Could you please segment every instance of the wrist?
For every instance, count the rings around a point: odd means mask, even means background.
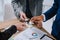
[[[16,24],[14,26],[16,27],[16,31],[18,28]]]

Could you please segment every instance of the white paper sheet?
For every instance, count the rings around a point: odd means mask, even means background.
[[[40,40],[41,37],[45,34],[47,33],[43,32],[40,30],[34,27],[30,27],[32,28],[29,28],[24,31],[20,33],[15,37],[14,36],[14,40]],[[52,40],[48,37],[44,37],[45,38],[41,40],[45,40],[47,38],[47,40],[50,39],[48,40]]]

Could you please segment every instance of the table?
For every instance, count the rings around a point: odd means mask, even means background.
[[[16,23],[20,22],[20,21],[16,19],[11,19],[13,20],[9,20],[2,22],[0,22],[0,30],[1,30],[9,26],[10,25],[12,25]],[[39,29],[47,33],[49,37],[55,40],[56,40],[52,35],[47,32],[44,28]],[[13,37],[16,36],[16,34],[18,34],[18,33],[15,34],[14,33]]]
[[[1,22],[0,23],[0,29],[3,29],[9,26],[10,25],[12,25],[19,22],[19,20],[15,19],[11,19],[13,20],[9,20]]]

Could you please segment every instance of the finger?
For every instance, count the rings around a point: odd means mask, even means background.
[[[36,24],[40,23],[40,21],[35,20],[34,23]]]
[[[26,15],[22,16],[25,18],[23,19],[27,19]]]
[[[21,25],[25,27],[26,25],[27,24],[23,24]]]
[[[24,20],[23,16],[20,16],[20,20],[23,21],[24,21]]]
[[[41,28],[43,27],[39,24],[36,24],[37,28]]]
[[[38,22],[38,27],[41,28],[42,26],[42,22],[40,22],[42,21]]]
[[[22,28],[25,29],[28,27],[24,24],[22,24]]]
[[[23,20],[24,20],[24,14],[22,13],[20,13],[20,19]]]
[[[33,17],[33,19],[32,17],[30,21],[33,22],[34,22],[36,18]]]
[[[30,19],[32,20],[31,21],[35,22],[33,21],[39,21],[41,20],[37,17],[34,17]]]

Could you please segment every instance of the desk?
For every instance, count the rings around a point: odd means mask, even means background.
[[[19,20],[15,19],[11,19],[13,20],[3,21],[5,22],[0,22],[0,29],[2,29],[8,27],[10,25],[12,25],[19,22]],[[53,38],[54,40],[56,39],[43,28],[39,29],[47,33],[49,37]],[[16,34],[18,34],[18,33],[15,34],[14,33],[13,37],[16,36]]]
[[[8,27],[10,25],[12,25],[19,22],[19,20],[15,19],[11,19],[13,20],[9,20],[2,22],[0,22],[0,29],[2,29]]]

